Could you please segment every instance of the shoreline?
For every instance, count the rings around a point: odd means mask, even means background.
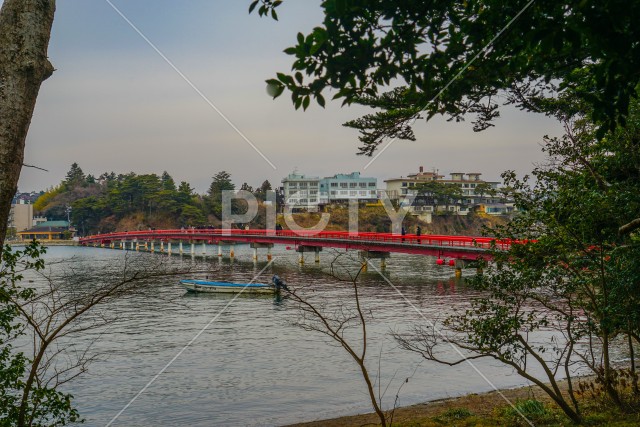
[[[393,424],[413,423],[439,416],[451,409],[466,408],[475,415],[480,416],[491,415],[498,408],[505,407],[509,405],[505,398],[514,403],[519,400],[528,399],[536,399],[547,405],[553,403],[550,397],[535,384],[506,389],[502,389],[479,393],[472,393],[456,397],[437,399],[395,409]],[[319,420],[307,421],[287,425],[284,427],[360,427],[364,425],[379,426],[379,417],[373,412],[359,414]],[[562,380],[557,382],[562,390],[566,389],[568,381]],[[573,378],[574,384],[580,380],[584,380],[590,377]]]

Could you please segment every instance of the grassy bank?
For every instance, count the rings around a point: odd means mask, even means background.
[[[575,426],[558,408],[544,392],[534,385],[519,388],[468,395],[456,398],[438,400],[396,409],[393,415],[393,427],[431,427],[454,426],[460,427],[483,426],[555,426]],[[585,395],[580,398],[584,409],[585,426],[604,426],[627,427],[640,425],[640,412],[637,407],[624,411],[615,408],[600,399]],[[379,426],[379,420],[375,414],[371,413],[296,424],[289,427],[346,427]],[[513,404],[531,423],[524,420],[507,401]],[[562,382],[560,387],[566,387],[566,382]]]

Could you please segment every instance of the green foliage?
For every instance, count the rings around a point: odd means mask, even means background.
[[[519,400],[515,402],[513,407],[508,407],[504,409],[503,416],[508,419],[509,425],[530,425],[521,418],[524,416],[528,420],[534,423],[534,425],[548,420],[552,417],[552,413],[548,411],[544,404],[538,400],[534,399],[528,399],[524,400]]]
[[[442,414],[434,418],[437,421],[450,424],[452,421],[461,420],[470,417],[474,415],[471,411],[466,408],[452,408],[447,410]]]
[[[418,197],[424,199],[427,204],[435,208],[438,206],[447,206],[454,204],[462,198],[462,189],[456,185],[448,185],[444,183],[435,181],[426,181],[428,182],[421,183],[415,187]]]
[[[519,180],[512,171],[502,174],[521,213],[506,225],[492,230],[496,237],[518,242],[504,252],[497,246],[492,252],[492,262],[485,266],[484,274],[479,274],[468,282],[481,292],[466,311],[449,317],[445,323],[451,334],[448,339],[470,352],[472,358],[491,357],[515,369],[518,374],[540,386],[548,393],[572,421],[581,422],[581,415],[575,389],[564,392],[554,386],[545,388],[545,383],[555,384],[558,371],[568,377],[587,370],[597,377],[609,401],[623,408],[625,402],[616,385],[616,373],[610,355],[613,340],[618,337],[637,345],[640,335],[640,270],[640,243],[637,238],[640,203],[640,106],[634,100],[627,123],[599,140],[596,135],[598,126],[585,119],[589,113],[576,114],[584,104],[576,104],[574,99],[560,98],[557,105],[567,133],[561,138],[547,138],[545,148],[550,160],[533,171],[534,181],[531,185],[528,177]],[[434,340],[431,331],[418,328],[416,341],[399,338],[404,347],[419,352],[427,358],[449,364],[458,362],[443,361],[437,357],[439,345],[450,345],[448,341]],[[533,375],[533,365],[543,368],[544,375]],[[637,378],[635,366],[630,364],[631,378]]]
[[[210,212],[220,218],[222,211],[222,192],[225,191],[234,190],[235,186],[231,180],[231,175],[225,171],[221,171],[214,176],[208,191],[208,195],[206,202]]]
[[[324,93],[333,89],[335,99],[376,108],[377,112],[345,124],[361,131],[360,154],[371,155],[384,138],[413,139],[412,124],[418,118],[442,114],[458,122],[471,113],[476,116],[475,130],[486,129],[499,114],[497,99],[506,94],[506,102],[531,111],[544,111],[547,96],[571,92],[591,107],[589,113],[593,121],[599,124],[599,137],[625,123],[630,102],[635,96],[640,77],[640,28],[635,24],[640,16],[640,3],[615,0],[593,2],[543,0],[534,2],[523,0],[513,2],[478,0],[459,2],[405,1],[387,0],[368,2],[357,0],[324,0],[321,5],[324,15],[324,21],[307,34],[297,33],[297,43],[283,51],[292,57],[291,74],[279,73],[267,82],[270,95],[277,98],[287,89],[291,94],[295,108],[307,109],[312,98],[321,106],[325,105]],[[259,16],[273,16],[281,1],[255,0],[250,5],[250,13],[257,7]]]
[[[265,180],[261,185],[254,193],[255,197],[260,201],[264,202],[266,200],[267,192],[267,191],[271,191],[273,190],[271,185],[269,181]]]
[[[24,334],[24,319],[21,319],[21,305],[35,296],[35,289],[20,287],[25,273],[30,270],[37,271],[44,269],[44,262],[41,257],[46,249],[34,241],[20,251],[13,252],[9,246],[3,247],[2,258],[3,262],[0,270],[0,425],[8,427],[19,425],[19,419],[24,419],[24,425],[35,426],[57,426],[80,421],[78,411],[72,407],[72,396],[61,392],[42,383],[36,382],[28,390],[26,377],[32,363],[22,352],[16,351],[13,347],[14,340]]]
[[[87,178],[82,170],[77,163],[74,162],[71,166],[70,170],[67,173],[65,179],[62,184],[65,188],[70,189],[77,186],[81,185],[85,185],[87,182]]]
[[[40,212],[45,211],[53,199],[64,191],[63,185],[59,185],[48,190],[43,194],[39,196],[37,200],[34,203],[34,210]]]

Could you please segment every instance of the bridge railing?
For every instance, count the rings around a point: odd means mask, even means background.
[[[485,249],[490,249],[494,243],[498,249],[507,250],[513,241],[506,239],[498,239],[486,237],[438,235],[395,234],[391,233],[365,232],[352,233],[347,231],[286,230],[242,229],[203,229],[186,228],[182,229],[150,230],[117,232],[102,234],[80,238],[80,244],[116,240],[130,240],[134,239],[153,240],[169,240],[173,239],[188,240],[192,238],[196,240],[205,240],[206,236],[218,240],[222,237],[231,236],[244,237],[248,241],[253,237],[265,238],[269,237],[300,238],[307,240],[327,240],[331,239],[370,242],[405,244],[416,244],[452,247],[473,247]]]

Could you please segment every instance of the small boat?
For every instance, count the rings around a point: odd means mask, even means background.
[[[201,280],[186,279],[179,282],[187,291],[192,292],[226,293],[274,293],[276,288],[272,285],[260,283],[234,283],[217,281]]]
[[[276,275],[272,279],[273,284],[255,283],[235,283],[220,281],[216,281],[189,279],[180,280],[180,283],[187,291],[192,292],[220,293],[258,293],[263,294],[280,292],[281,289],[288,289],[283,281]]]

